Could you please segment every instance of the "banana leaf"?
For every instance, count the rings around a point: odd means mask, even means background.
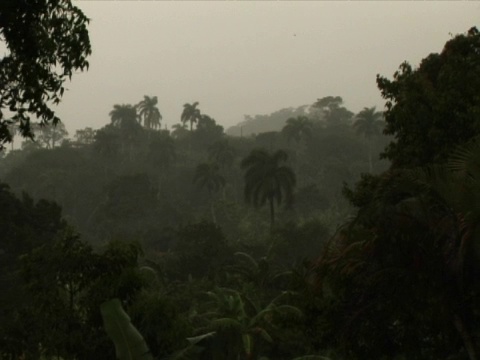
[[[106,302],[101,305],[101,312],[105,329],[110,339],[114,342],[116,353],[116,358],[119,360],[154,360],[143,337],[135,327],[131,323],[130,318],[123,308],[119,299],[113,299]]]

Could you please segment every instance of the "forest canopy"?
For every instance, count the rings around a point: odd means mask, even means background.
[[[449,40],[439,54],[430,54],[416,67],[404,62],[391,79],[379,75],[376,82],[386,102],[385,112],[368,103],[358,112],[351,111],[338,94],[311,99],[311,104],[250,117],[229,135],[198,100],[178,104],[180,115],[171,130],[164,129],[160,97],[139,93],[136,103],[110,104],[109,123],[98,130],[86,126],[71,137],[49,108],[63,96],[63,82],[77,70],[87,69],[90,47],[86,26],[89,20],[67,0],[1,2],[0,29],[9,51],[0,64],[3,80],[0,125],[0,143],[11,140],[11,126],[18,125],[25,139],[20,149],[3,150],[0,160],[0,206],[5,213],[0,219],[0,359],[89,359],[132,358],[240,360],[442,359],[473,360],[480,358],[480,301],[479,160],[480,33],[474,28]],[[29,115],[42,119],[43,126],[31,126]]]

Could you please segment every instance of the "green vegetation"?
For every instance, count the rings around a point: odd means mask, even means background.
[[[66,79],[71,78],[74,71],[88,69],[89,62],[85,59],[92,53],[87,29],[88,19],[70,0],[37,1],[33,2],[22,0],[18,1],[7,0],[0,3],[0,37],[8,49],[0,61],[0,141],[0,145],[12,141],[12,131],[18,130],[22,136],[29,137],[33,135],[29,120],[32,115],[39,119],[43,125],[58,124],[60,120],[50,108],[50,103],[59,104],[65,89],[62,85]],[[3,109],[8,109],[12,116],[7,116]]]
[[[0,359],[179,359],[208,360],[474,359],[480,358],[480,230],[479,185],[480,137],[480,33],[475,28],[448,41],[440,54],[430,54],[417,69],[404,62],[391,80],[379,75],[376,80],[387,105],[385,114],[367,106],[356,115],[345,107],[340,96],[326,96],[307,106],[251,117],[243,126],[272,121],[278,131],[227,135],[214,119],[198,109],[199,102],[184,105],[182,115],[173,131],[162,130],[157,96],[146,96],[136,104],[113,105],[109,124],[100,129],[85,128],[69,138],[64,127],[38,126],[25,121],[19,130],[26,137],[21,150],[4,151],[0,160],[0,294]],[[58,1],[48,5],[41,1],[37,5],[44,15],[20,17],[24,3],[0,7],[30,25],[59,16],[54,25],[73,18],[81,45],[66,63],[60,79],[85,66],[90,47],[83,29],[87,20],[69,2]],[[33,58],[47,56],[35,48],[28,58],[18,43],[19,57],[3,58],[1,76],[9,75],[9,61],[31,62]],[[55,122],[43,98],[34,97],[44,114],[43,123]],[[1,144],[12,139],[4,129],[16,122],[0,118]],[[15,45],[11,25],[0,16],[2,34]],[[23,115],[31,99],[24,98],[13,111]],[[26,84],[6,82],[5,95]],[[60,82],[45,92],[62,93]],[[38,80],[34,92],[47,85]],[[50,8],[64,4],[58,14]]]
[[[153,359],[147,346],[142,336],[135,327],[131,324],[130,319],[123,309],[119,299],[114,299],[106,302],[101,305],[101,312],[105,328],[109,336],[115,344],[116,352],[116,358],[120,360],[146,359],[147,360]]]

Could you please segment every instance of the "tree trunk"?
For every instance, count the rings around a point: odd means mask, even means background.
[[[271,231],[273,231],[274,223],[274,199],[270,198],[272,199],[269,199],[270,212],[271,222]]]
[[[210,209],[213,223],[216,224],[217,224],[216,215],[214,207],[214,193],[209,188],[208,190],[210,202]]]
[[[214,206],[213,198],[211,198],[210,205],[211,212],[212,218],[214,224],[217,224],[216,216]]]

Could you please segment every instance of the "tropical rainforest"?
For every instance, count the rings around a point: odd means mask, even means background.
[[[0,359],[136,359],[251,360],[480,359],[480,34],[476,28],[450,38],[440,52],[427,55],[417,67],[404,62],[391,78],[378,74],[377,84],[385,103],[384,111],[368,105],[357,114],[345,107],[341,96],[324,96],[308,105],[250,117],[226,133],[214,118],[203,112],[198,101],[179,105],[183,113],[171,130],[165,128],[157,96],[140,94],[136,104],[112,104],[108,125],[98,129],[84,128],[71,136],[48,104],[60,101],[63,81],[75,70],[88,68],[87,57],[91,51],[86,28],[89,20],[67,0],[38,1],[37,13],[8,1],[0,6],[0,27],[12,53],[0,62],[0,110],[0,140],[4,146],[0,157]],[[26,29],[51,29],[51,35]],[[12,144],[22,137],[21,148]]]

